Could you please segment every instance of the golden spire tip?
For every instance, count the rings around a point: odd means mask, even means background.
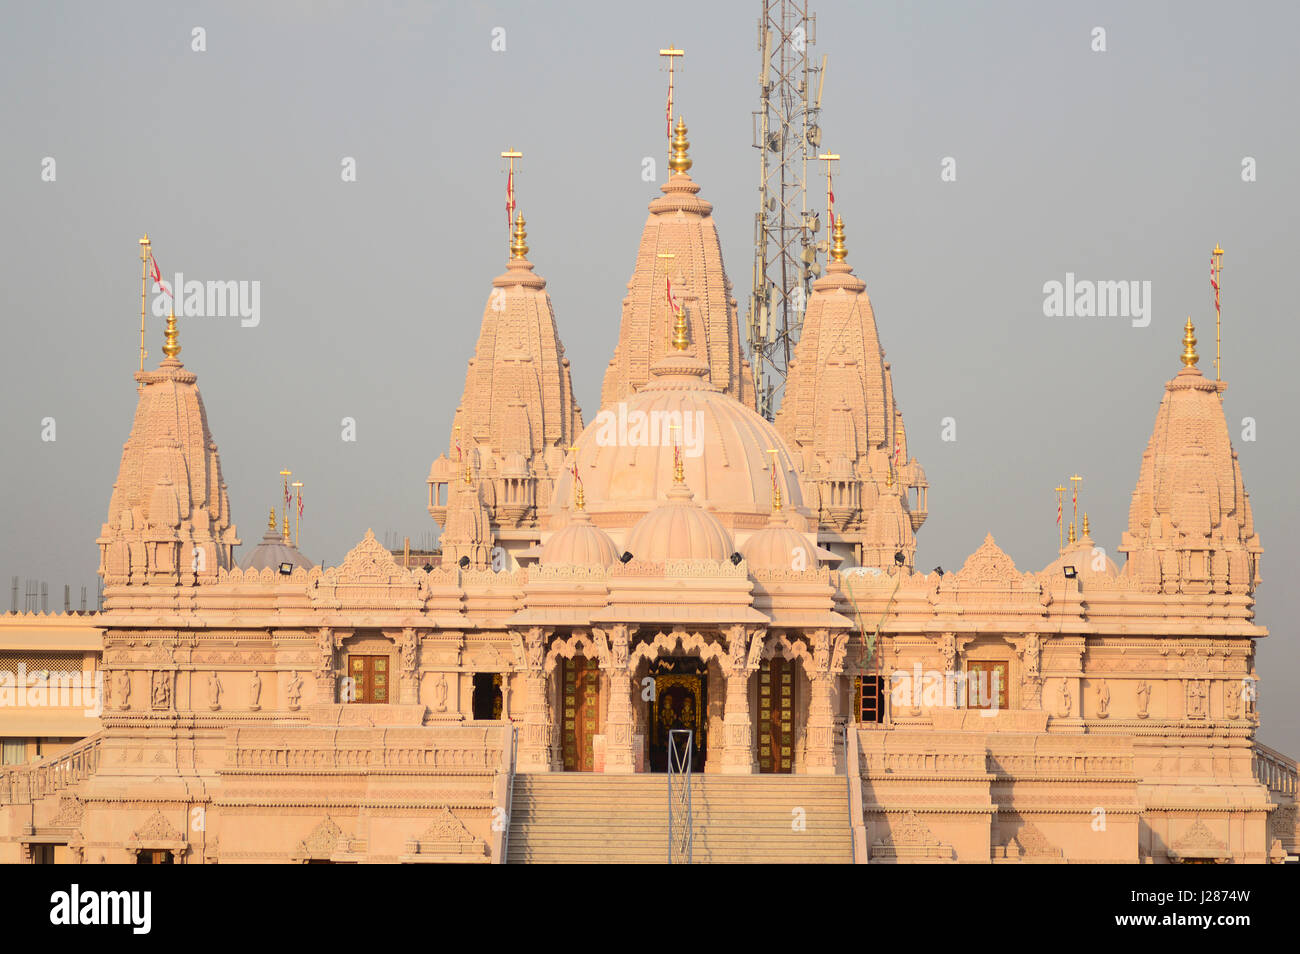
[[[268,528],[268,531],[274,532],[276,529],[276,513],[273,505],[270,509]]]
[[[163,353],[169,359],[174,359],[182,350],[178,342],[178,332],[173,304],[168,317],[164,337]]]
[[[1190,368],[1196,366],[1199,358],[1196,348],[1197,339],[1195,336],[1193,323],[1189,315],[1186,322],[1183,339],[1184,349],[1181,359],[1184,366]]]
[[[673,174],[686,174],[693,164],[688,154],[690,144],[687,138],[687,128],[683,118],[679,116],[672,144],[672,155],[669,161],[669,167]]]
[[[833,241],[831,251],[831,255],[832,261],[839,263],[845,261],[847,256],[847,250],[845,242],[845,233],[843,220],[843,216],[837,215],[835,221],[833,231]]]
[[[521,212],[516,215],[513,233],[513,237],[510,249],[512,260],[524,260],[530,248],[526,243],[525,220]]]

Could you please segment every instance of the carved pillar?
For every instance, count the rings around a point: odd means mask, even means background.
[[[398,702],[405,705],[417,704],[420,700],[418,672],[419,638],[414,628],[403,628],[399,644],[400,660],[399,689]]]
[[[635,755],[633,742],[634,720],[631,702],[630,635],[628,626],[620,624],[599,635],[601,645],[600,660],[609,677],[609,694],[605,720],[605,773],[628,774],[635,772]]]
[[[759,664],[764,633],[761,629],[752,635],[756,652],[747,651],[747,642],[750,637],[743,626],[732,626],[728,633],[728,656],[724,666],[726,689],[724,716],[724,746],[722,772],[729,775],[752,774],[757,770],[753,740],[753,730],[748,697],[749,675]],[[750,665],[750,656],[754,658],[754,666]]]
[[[332,704],[336,702],[335,654],[334,635],[332,629],[323,626],[318,632],[317,639],[318,658],[316,667],[313,673],[317,687],[315,701],[319,704]]]
[[[834,720],[833,695],[836,681],[843,668],[848,635],[842,634],[832,637],[827,630],[817,630],[812,635],[812,661],[809,671],[811,686],[805,766],[807,774],[834,774],[836,742]]]
[[[521,636],[515,633],[516,653],[524,671],[525,693],[525,709],[522,732],[518,742],[517,757],[517,772],[548,772],[554,768],[553,729],[548,695],[549,677],[545,665],[547,639],[542,627],[531,627]]]
[[[1022,708],[1029,710],[1042,710],[1042,691],[1043,679],[1041,673],[1041,640],[1038,634],[1029,632],[1026,636],[1022,656]]]

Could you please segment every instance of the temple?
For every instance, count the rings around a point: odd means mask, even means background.
[[[140,397],[98,540],[106,601],[98,614],[0,616],[0,671],[25,674],[20,704],[0,707],[0,861],[89,863],[666,861],[675,843],[666,772],[692,787],[690,861],[1272,863],[1297,855],[1296,762],[1258,743],[1255,602],[1262,548],[1221,405],[1224,383],[1203,377],[1190,318],[1141,460],[1117,567],[1084,520],[1048,567],[1023,569],[989,535],[956,571],[916,571],[916,537],[928,515],[928,483],[908,441],[866,284],[850,267],[845,221],[835,220],[830,265],[814,286],[776,421],[759,416],[711,206],[693,176],[685,122],[678,119],[668,177],[649,207],[598,409],[584,426],[552,302],[531,260],[522,213],[515,218],[505,272],[493,280],[461,400],[425,482],[430,515],[443,530],[439,563],[404,567],[370,532],[336,565],[315,565],[270,518],[265,536],[242,563],[220,462],[195,375],[181,363],[176,318],[168,319],[162,364],[137,375]]]

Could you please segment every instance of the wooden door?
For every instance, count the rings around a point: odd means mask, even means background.
[[[598,734],[600,721],[600,671],[597,663],[581,655],[571,660],[563,660],[563,725],[562,744],[564,767],[566,771],[593,771],[595,766],[594,753],[594,736]]]
[[[1008,706],[1007,690],[1009,677],[1009,663],[1005,661],[979,660],[967,661],[966,705],[970,708],[1005,710]]]
[[[794,666],[791,661],[783,658],[775,658],[763,662],[758,674],[758,747],[760,773],[792,773],[794,765],[794,735],[793,726],[795,703]]]
[[[389,657],[385,655],[349,655],[349,675],[353,681],[353,702],[360,703],[380,704],[389,702]]]

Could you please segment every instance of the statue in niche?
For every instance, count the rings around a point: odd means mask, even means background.
[[[434,711],[440,713],[447,711],[448,685],[445,673],[440,672],[437,679],[434,684]]]
[[[152,675],[152,684],[151,697],[152,707],[156,710],[165,710],[171,707],[171,676],[169,671],[155,671]]]
[[[1061,718],[1066,718],[1070,716],[1073,700],[1068,681],[1063,679],[1059,687],[1060,707],[1058,711]]]
[[[1098,685],[1098,717],[1103,719],[1108,717],[1108,711],[1111,698],[1111,692],[1106,682],[1103,678]]]
[[[287,689],[288,706],[291,711],[296,711],[300,708],[300,704],[303,682],[298,672],[293,670]]]
[[[1151,688],[1150,683],[1144,679],[1139,681],[1137,688],[1137,714],[1140,719],[1146,719],[1149,715],[1149,707]]]
[[[216,671],[210,671],[207,678],[209,702],[209,706],[212,711],[216,711],[220,709],[220,697],[222,690],[222,686]]]
[[[128,671],[120,671],[116,674],[117,692],[120,708],[124,710],[130,710],[131,679]]]
[[[262,680],[259,671],[253,671],[250,680],[250,709],[257,712],[260,708],[260,696],[262,688]]]

